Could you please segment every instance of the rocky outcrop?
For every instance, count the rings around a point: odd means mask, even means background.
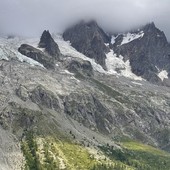
[[[128,33],[120,34],[116,36],[114,44],[112,44],[109,36],[98,26],[96,22],[93,21],[89,23],[81,22],[73,27],[66,30],[63,34],[64,40],[69,40],[74,48],[88,57],[93,59],[105,69],[107,70],[105,62],[106,56],[105,54],[110,50],[109,48],[113,49],[114,53],[118,55],[122,55],[125,61],[129,60],[130,62],[132,72],[138,76],[140,76],[145,79],[153,83],[161,85],[165,84],[158,75],[162,70],[166,70],[170,76],[170,46],[168,42],[164,33],[157,28],[154,23],[150,23],[139,29]],[[108,42],[109,46],[106,45]]]
[[[94,58],[97,63],[101,65],[105,70],[106,68],[105,61],[106,57],[105,53],[109,51],[108,47],[104,44],[110,42],[110,37],[100,28],[99,27],[96,22],[93,21],[86,23],[83,21],[71,28],[66,30],[63,34],[63,36],[64,40],[68,41],[69,40],[70,41],[72,46],[78,51],[90,58]]]
[[[113,119],[111,115],[111,112],[94,96],[89,94],[85,94],[71,93],[70,95],[65,97],[64,107],[65,111],[65,113],[72,117],[74,119],[81,123],[85,126],[93,130],[96,130],[105,134],[106,134],[110,133],[113,121]]]
[[[90,62],[89,61],[76,58],[67,58],[67,60],[63,61],[66,63],[63,63],[67,66],[66,67],[68,70],[69,71],[73,73],[80,73],[86,76],[90,76],[89,77],[93,76],[94,72],[93,74],[93,68]]]
[[[58,111],[60,107],[59,103],[59,99],[50,91],[49,91],[42,86],[40,85],[36,87],[31,93],[30,97],[33,103],[35,103],[40,106],[43,107],[56,110],[57,111]]]
[[[59,48],[57,44],[54,40],[49,32],[50,31],[47,31],[45,30],[42,35],[40,39],[39,46],[38,44],[39,48],[44,48],[47,53],[52,56],[56,59],[59,60],[61,55]]]
[[[26,101],[29,97],[29,93],[26,87],[25,87],[21,85],[20,86],[16,91],[17,96],[24,101]]]
[[[123,34],[118,36],[117,37],[113,46],[113,49],[115,53],[120,54],[124,57],[124,60],[130,60],[130,64],[132,69],[132,72],[139,76],[141,76],[147,80],[154,83],[160,83],[161,81],[159,77],[157,75],[161,70],[165,70],[169,72],[170,75],[170,46],[166,38],[164,33],[157,28],[156,27],[154,23],[150,23],[145,26],[139,30],[138,31],[130,32],[137,35],[141,32],[143,32],[143,36],[127,43],[120,45],[123,40]]]
[[[48,69],[54,69],[55,65],[54,58],[48,55],[47,55],[41,51],[31,46],[26,44],[22,44],[19,48],[18,50],[21,54],[33,59],[44,65],[44,67],[46,67]]]

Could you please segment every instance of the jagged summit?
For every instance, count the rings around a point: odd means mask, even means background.
[[[57,44],[52,37],[49,31],[47,30],[45,30],[42,34],[41,38],[40,39],[39,46],[38,44],[39,48],[45,48],[45,51],[50,55],[56,58],[57,59],[59,59],[59,57],[61,54],[59,48]]]
[[[106,54],[109,50],[105,43],[109,43],[110,39],[110,37],[99,27],[95,21],[86,22],[82,21],[67,30],[63,33],[63,37],[65,41],[69,40],[74,48],[85,55],[90,58],[92,58],[105,69],[106,69],[106,66],[105,61],[106,57],[105,52]]]
[[[154,41],[155,41],[159,42],[158,41],[162,43],[162,46],[164,46],[168,45],[168,42],[166,37],[163,31],[162,31],[158,28],[156,26],[154,22],[147,24],[145,26],[144,25],[142,29],[144,32],[146,37],[146,35],[147,35],[153,38],[154,36]]]
[[[49,31],[45,30],[42,35],[39,42],[38,47],[41,48],[45,49],[45,51],[38,49],[35,47],[31,46],[28,44],[21,44],[18,50],[22,55],[27,56],[27,57],[32,59],[42,64],[45,68],[50,69],[55,69],[55,63],[58,61],[60,61],[61,54],[59,48],[57,44],[52,37]]]
[[[66,30],[63,34],[64,40],[69,40],[74,48],[88,57],[92,58],[106,70],[108,70],[108,63],[110,62],[116,66],[116,70],[120,70],[125,69],[121,65],[126,65],[127,65],[126,61],[128,61],[130,65],[127,67],[131,67],[131,71],[136,75],[141,77],[153,83],[162,84],[162,76],[160,79],[159,72],[161,75],[161,71],[163,71],[170,75],[170,56],[169,58],[170,51],[170,47],[165,35],[163,31],[159,30],[155,25],[154,22],[149,23],[142,27],[136,30],[131,31],[124,33],[120,33],[115,36],[112,36],[112,39],[98,25],[96,21],[92,21],[88,22],[81,21],[76,25]],[[114,63],[114,58],[111,59],[110,55],[110,51],[113,51],[113,57],[115,53],[119,58],[119,56],[123,57],[123,61],[120,62],[123,64],[115,64]],[[120,65],[122,67],[118,69],[116,65]],[[108,61],[108,51],[110,59]]]
[[[143,29],[141,30],[153,32],[154,30],[158,30],[158,29],[155,24],[154,22],[149,22],[151,23],[148,23],[140,28]]]
[[[160,79],[159,74],[163,71],[168,72],[166,73],[170,75],[170,56],[169,58],[170,51],[170,47],[165,35],[164,32],[158,29],[153,22],[144,26],[140,29],[135,32],[132,33],[130,32],[126,34],[121,34],[115,38],[115,42],[113,45],[113,50],[117,55],[121,55],[123,56],[125,60],[129,60],[132,70],[132,72],[139,76],[143,77],[145,79],[154,83],[162,84],[161,83],[161,77]]]
[[[107,43],[109,43],[111,39],[109,35],[107,34],[105,33],[107,32],[103,32],[105,31],[101,28],[100,27],[95,20],[92,20],[86,23],[85,24],[91,28],[95,29],[99,32],[102,37],[104,42]]]

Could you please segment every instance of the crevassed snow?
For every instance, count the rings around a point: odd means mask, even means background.
[[[17,38],[12,39],[0,38],[0,60],[5,59],[5,60],[9,60],[11,58],[17,58],[19,61],[28,63],[32,66],[37,66],[44,67],[43,65],[36,61],[30,58],[23,55],[18,52],[18,48],[19,48],[21,44],[26,43],[30,44],[31,45],[35,45],[35,40],[31,39],[27,40],[21,39],[17,37]]]
[[[5,52],[1,46],[0,47],[0,60],[9,60]]]
[[[93,60],[95,59],[91,59],[87,57],[81,53],[77,51],[77,50],[72,47],[69,41],[64,41],[62,37],[59,35],[54,35],[54,39],[57,43],[62,54],[64,55],[71,56],[77,58],[81,58],[81,59],[90,61],[93,67],[93,69],[99,72],[103,73],[107,73],[102,67],[102,66],[98,64]]]
[[[166,70],[162,70],[158,75],[158,76],[163,82],[164,79],[168,79],[168,72]]]
[[[91,59],[79,52],[71,46],[70,42],[67,41],[67,42],[63,40],[62,36],[58,35],[55,35],[54,38],[58,45],[60,50],[63,55],[71,56],[77,58],[81,58],[81,59],[90,61],[92,65],[94,70],[105,74],[113,74],[116,76],[124,76],[130,78],[134,80],[142,80],[142,78],[137,76],[136,75],[132,73],[130,64],[128,60],[124,63],[123,58],[122,56],[117,57],[116,54],[114,54],[112,50],[107,54],[106,55],[106,66],[108,70],[109,71],[104,70],[101,65],[97,64],[94,60],[95,59]],[[17,38],[10,40],[0,38],[0,59],[4,59],[8,60],[10,58],[14,57],[18,58],[18,60],[22,62],[26,62],[32,65],[33,66],[37,65],[43,67],[43,65],[38,62],[19,53],[17,49],[21,44],[26,43],[31,45],[36,48],[39,40],[38,38],[34,39],[21,39]],[[112,43],[114,42],[112,39]]]
[[[114,44],[115,42],[116,37],[114,36],[112,36],[111,39],[111,44]]]
[[[40,63],[30,58],[23,55],[18,52],[16,52],[16,57],[17,57],[19,61],[28,63],[32,66],[39,66],[44,68],[44,66]]]
[[[118,58],[115,53],[114,55],[114,53],[112,49],[107,55],[106,53],[106,66],[108,70],[108,73],[111,74],[116,74],[122,76],[123,76],[136,80],[142,80],[142,78],[137,76],[133,73],[132,74],[130,63],[128,59],[125,63],[123,60],[123,57],[120,55]]]
[[[93,69],[101,73],[108,74],[113,74],[117,76],[123,76],[136,80],[142,80],[142,78],[137,76],[136,75],[132,73],[131,68],[129,61],[124,62],[122,56],[116,57],[116,54],[113,54],[113,50],[112,50],[107,54],[106,55],[106,66],[108,70],[109,71],[105,71],[102,67],[102,66],[98,64],[93,60],[95,59],[91,59],[79,52],[71,46],[70,42],[68,41],[64,41],[62,37],[58,35],[55,35],[54,38],[58,45],[60,50],[63,55],[71,56],[77,58],[81,58],[81,59],[90,61],[93,67]]]
[[[144,36],[144,32],[142,31],[137,34],[135,33],[128,33],[123,35],[123,39],[121,43],[121,45],[128,43],[136,39],[142,38]]]

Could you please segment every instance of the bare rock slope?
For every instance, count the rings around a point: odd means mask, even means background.
[[[18,169],[25,164],[28,169],[34,169],[47,166],[46,163],[50,162],[53,170],[59,165],[60,169],[64,168],[71,169],[87,169],[88,165],[92,169],[95,164],[100,165],[104,160],[106,165],[111,162],[111,166],[115,166],[114,161],[118,160],[106,154],[114,153],[114,149],[119,148],[123,148],[120,143],[126,141],[137,141],[170,152],[169,148],[170,144],[170,88],[163,86],[154,85],[144,80],[138,81],[121,76],[117,76],[103,72],[96,71],[93,64],[80,58],[78,59],[73,56],[66,56],[62,55],[62,59],[58,60],[53,56],[28,45],[21,45],[19,51],[26,56],[39,62],[39,66],[31,65],[26,62],[22,62],[12,58],[10,54],[7,59],[0,60],[0,82],[1,86],[0,91],[0,133],[2,137],[0,146],[2,159],[0,161],[3,170],[8,169]],[[98,153],[102,150],[106,157],[102,161],[94,159],[96,155],[89,155],[85,149],[86,145],[90,149],[96,149]],[[134,163],[129,163],[129,160],[123,159],[118,162],[122,161],[122,167],[135,169]],[[45,68],[45,66],[52,57],[53,69]],[[76,155],[79,150],[76,165],[69,159]],[[168,160],[165,165],[164,161],[160,161],[161,166],[169,166]],[[135,151],[126,155],[127,157],[134,156]],[[163,154],[163,151],[157,150],[156,154]],[[84,160],[84,164],[79,160],[83,152],[82,160]],[[110,151],[105,153],[106,149],[110,147]],[[148,164],[149,168],[152,168],[152,164]],[[102,41],[104,42],[105,38],[103,34]],[[26,164],[23,160],[23,154],[26,161]],[[10,40],[8,46],[12,46]],[[61,45],[60,43],[58,48],[62,49]],[[119,154],[123,154],[120,149]],[[85,162],[91,159],[91,162]],[[159,160],[156,156],[155,160]],[[85,163],[86,167],[82,167]],[[45,65],[42,68],[41,64]],[[145,166],[142,163],[141,167]],[[48,156],[52,154],[50,158]]]

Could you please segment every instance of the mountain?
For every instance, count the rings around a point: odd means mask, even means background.
[[[58,46],[53,39],[50,33],[48,32],[50,31],[45,30],[42,35],[40,39],[39,46],[38,44],[39,48],[44,48],[47,53],[52,56],[59,60],[61,54]]]
[[[170,85],[170,81],[168,79],[170,77],[170,46],[168,42],[164,33],[157,28],[154,23],[150,23],[144,26],[137,30],[127,32],[122,34],[122,33],[112,36],[112,38],[102,31],[102,29],[99,29],[97,24],[93,22],[87,23],[81,23],[69,29],[64,32],[63,37],[65,40],[69,40],[74,48],[88,57],[92,58],[90,54],[95,58],[95,61],[102,66],[105,70],[109,69],[106,63],[108,57],[106,56],[110,50],[117,58],[117,59],[123,57],[123,61],[125,63],[129,62],[130,67],[132,72],[136,75],[141,77],[153,83],[165,85]],[[94,44],[92,43],[95,38],[96,40],[95,45],[98,48],[94,48]],[[101,38],[96,39],[93,35],[97,35]],[[100,62],[96,60],[101,60],[101,57],[104,61]],[[94,51],[98,57],[94,57]],[[123,69],[118,67],[117,70],[121,70]],[[163,82],[164,78],[168,80],[166,80]],[[107,50],[105,49],[107,46]],[[109,62],[111,62],[108,58]]]
[[[40,38],[28,39],[16,37],[12,38],[0,38],[0,81],[1,85],[0,92],[0,157],[0,169],[4,170],[23,169],[33,169],[40,170],[45,169],[94,170],[122,170],[129,169],[151,170],[155,169],[168,170],[170,169],[170,95],[170,89],[167,84],[168,80],[168,56],[158,57],[168,53],[169,45],[163,33],[157,29],[153,23],[146,25],[138,30],[112,36],[106,33],[98,26],[96,22],[92,21],[87,23],[81,22],[69,29],[61,35],[51,35],[49,31],[44,31]],[[151,72],[150,79],[146,77],[147,72]],[[142,51],[145,57],[139,56]],[[136,55],[135,65],[133,60]],[[145,71],[139,71],[140,68]],[[147,66],[144,70],[145,63]]]
[[[42,64],[43,64],[43,66],[47,68],[48,70],[49,68],[54,69],[55,66],[54,59],[52,56],[47,55],[40,50],[27,44],[22,44],[18,49],[18,50],[21,54],[26,56]]]
[[[108,35],[99,27],[95,21],[91,21],[87,23],[86,23],[83,21],[81,21],[81,22],[71,28],[67,29],[63,34],[63,37],[65,41],[69,40],[74,48],[78,50],[78,51],[91,58],[92,58],[105,69],[106,69],[106,66],[105,61],[106,57],[105,53],[109,51],[109,50],[105,44],[105,43],[109,43],[110,39]]]
[[[134,32],[129,32],[131,33],[117,35],[115,39],[115,43],[113,45],[113,50],[116,54],[124,56],[124,61],[129,60],[132,70],[133,73],[144,78],[149,81],[154,82],[152,83],[157,83],[161,82],[161,81],[158,75],[162,70],[166,70],[168,75],[166,76],[170,77],[170,46],[166,38],[164,33],[157,28],[156,28],[154,23],[150,23],[145,26],[139,30]]]

